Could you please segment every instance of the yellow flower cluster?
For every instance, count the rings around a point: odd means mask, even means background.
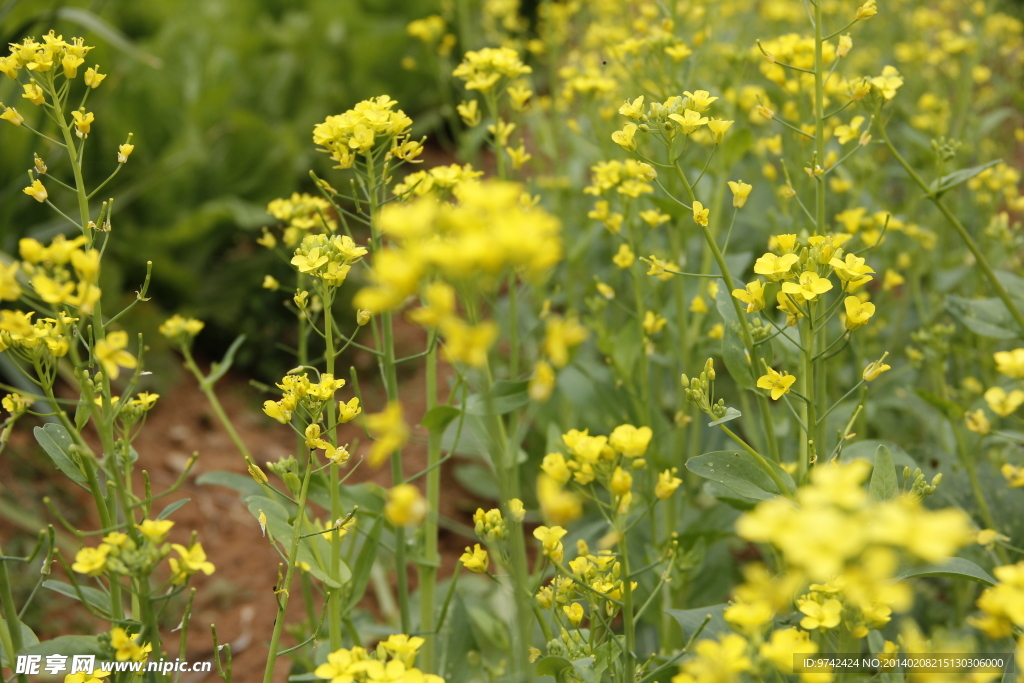
[[[1024,561],[1013,565],[995,567],[994,573],[999,582],[996,586],[985,588],[976,604],[982,611],[982,616],[970,619],[970,623],[980,629],[988,636],[995,639],[1005,638],[1014,632],[1014,626],[1018,630],[1024,627]]]
[[[804,616],[801,626],[808,630],[837,628],[841,620],[850,620],[849,627],[860,636],[888,622],[893,610],[903,611],[910,607],[912,593],[905,583],[893,582],[903,554],[918,561],[934,563],[943,560],[974,539],[969,518],[959,509],[930,510],[923,507],[918,497],[902,496],[882,502],[870,498],[863,485],[871,466],[862,460],[846,465],[823,465],[812,470],[812,483],[798,490],[795,503],[780,498],[764,502],[738,520],[737,533],[750,541],[770,543],[778,548],[793,581],[811,581],[810,591],[795,601]],[[746,625],[758,627],[768,622],[779,607],[768,595],[778,593],[778,586],[762,580],[763,590],[748,589],[743,596],[749,614],[761,615]]]
[[[532,72],[531,68],[523,64],[518,53],[513,48],[503,47],[501,48],[484,48],[480,50],[467,52],[463,60],[453,72],[452,75],[465,81],[467,90],[477,90],[485,94],[503,78],[513,79]]]
[[[345,379],[336,379],[328,373],[320,373],[319,382],[313,383],[309,379],[305,373],[300,376],[291,374],[285,375],[277,385],[284,393],[279,401],[266,400],[263,406],[264,413],[285,425],[291,420],[294,413],[301,407],[314,422],[320,414],[325,404],[332,399],[336,391],[345,386]]]
[[[19,241],[19,253],[22,259],[21,270],[40,299],[54,307],[66,305],[77,309],[81,314],[91,314],[102,293],[98,285],[100,260],[99,250],[82,248],[89,242],[84,235],[69,240],[62,235],[57,235],[48,247],[34,239],[26,238]],[[6,288],[5,297],[12,300],[15,284]],[[13,279],[13,272],[7,277],[0,278],[10,283]]]
[[[497,327],[491,322],[468,323],[457,316],[454,290],[448,284],[471,282],[474,288],[488,290],[498,286],[503,272],[510,268],[526,279],[536,279],[561,260],[560,222],[552,215],[537,207],[529,208],[522,203],[523,188],[517,184],[489,181],[484,183],[463,182],[455,187],[456,204],[440,203],[431,197],[421,197],[405,204],[390,205],[381,212],[380,227],[392,240],[388,247],[374,254],[371,285],[357,293],[354,301],[355,307],[375,313],[400,307],[423,286],[424,306],[412,314],[415,321],[429,327],[439,327],[446,340],[446,352],[450,360],[478,367],[486,363],[486,354],[497,335]]]
[[[70,44],[52,30],[43,36],[41,44],[32,38],[25,38],[22,43],[10,43],[10,55],[0,57],[0,72],[15,81],[21,69],[25,69],[35,75],[60,73],[67,79],[75,79],[86,55],[93,47],[84,45],[84,38],[72,38]],[[94,89],[106,77],[95,72],[98,67],[88,69],[85,75],[85,83]],[[25,98],[32,100],[34,104],[42,104],[35,101],[29,95],[40,89],[36,85],[32,83],[24,86],[26,91]]]
[[[643,194],[650,194],[654,191],[649,182],[657,178],[657,173],[653,167],[646,163],[637,161],[633,159],[622,161],[616,160],[600,162],[591,168],[592,174],[592,184],[584,188],[584,193],[596,196],[600,196],[614,188],[617,193],[626,197],[637,198]]]
[[[614,617],[621,606],[615,601],[621,601],[624,587],[619,557],[608,549],[593,554],[585,542],[579,540],[576,557],[568,562],[567,568],[572,576],[556,575],[547,586],[540,587],[535,597],[542,609],[556,609],[560,606],[573,625],[579,625],[584,615],[582,604],[573,601],[580,598],[586,599],[593,609],[601,610],[609,618]],[[533,535],[542,542],[544,553],[560,564],[564,559],[564,549],[559,539],[566,533],[561,527],[539,527]],[[638,585],[632,582],[633,590]],[[590,592],[583,587],[590,587]]]
[[[408,136],[413,121],[401,110],[393,110],[398,103],[385,94],[359,103],[345,113],[327,117],[324,122],[316,125],[313,132],[313,141],[327,152],[337,164],[336,168],[351,168],[356,160],[356,155],[371,157],[379,148],[388,147],[387,156],[412,162],[422,151],[422,143],[413,141]]]
[[[338,235],[310,234],[305,236],[292,257],[291,262],[300,272],[320,279],[327,287],[338,287],[343,284],[353,264],[357,262],[368,252],[366,248],[359,246],[347,235]]]
[[[293,193],[290,198],[280,198],[272,200],[268,205],[267,212],[285,224],[281,241],[288,247],[294,247],[307,232],[318,231],[333,233],[337,231],[337,222],[330,214],[332,208],[330,202],[322,197],[305,193]],[[276,238],[265,230],[263,235],[258,242],[269,248],[276,246]]]
[[[412,637],[402,634],[395,634],[379,644],[375,652],[370,652],[359,646],[348,649],[340,649],[328,654],[327,662],[318,666],[313,673],[316,677],[335,683],[374,683],[386,681],[390,683],[445,683],[443,678],[433,674],[425,674],[414,666],[418,651],[425,641],[419,637]]]
[[[406,175],[401,183],[397,184],[393,189],[393,193],[397,196],[409,195],[417,197],[430,196],[440,199],[447,199],[457,186],[464,182],[476,180],[483,176],[483,171],[475,171],[471,165],[450,164],[446,166],[438,166]]]

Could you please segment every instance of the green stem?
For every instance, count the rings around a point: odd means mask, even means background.
[[[626,535],[624,533],[619,543],[620,558],[622,565],[622,582],[623,604],[622,611],[625,642],[625,651],[623,655],[623,674],[622,681],[629,683],[635,680],[635,671],[636,667],[635,656],[636,649],[635,620],[633,605],[632,584]]]
[[[333,289],[324,283],[323,292],[326,372],[333,378],[335,373],[335,358],[333,320]],[[339,587],[330,590],[327,598],[329,615],[328,624],[329,639],[332,652],[342,647],[342,591]],[[333,460],[329,467],[329,476],[331,515],[332,524],[341,518],[339,467]],[[333,580],[340,583],[341,548],[341,532],[335,531],[330,537],[331,553],[329,567],[330,575]],[[336,447],[338,440],[335,428],[337,423],[337,403],[333,394],[327,406],[327,437]]]
[[[5,621],[0,630],[0,645],[2,645],[13,670],[13,664],[23,645],[21,629],[21,624],[14,601],[6,560],[0,560],[0,605],[3,611]],[[28,683],[27,674],[19,674],[16,679],[21,683]],[[0,548],[0,556],[4,553]]]
[[[879,122],[879,132],[889,150],[915,183],[924,191],[927,198],[932,201],[955,230],[968,248],[981,268],[990,285],[1004,304],[1020,328],[1024,333],[1024,316],[1011,298],[1007,290],[999,280],[994,270],[986,257],[976,242],[959,220],[945,205],[937,194],[932,191],[928,185],[896,149],[890,140],[884,123]]]
[[[440,480],[441,434],[432,429],[428,438],[426,487],[428,511],[423,527],[423,563],[419,568],[420,614],[420,631],[425,639],[420,661],[423,671],[436,672],[437,635],[433,629],[436,597],[436,583],[440,558],[438,547],[438,520],[440,501]],[[428,412],[437,405],[437,368],[438,364],[436,344],[431,344],[431,349],[427,356],[426,367],[426,405]]]
[[[273,683],[273,673],[278,653],[278,649],[285,622],[285,614],[289,600],[289,594],[298,554],[298,548],[302,533],[302,526],[301,521],[304,517],[309,484],[313,468],[308,455],[305,470],[301,486],[289,552],[287,558],[288,564],[282,586],[276,587],[279,592],[278,608],[271,639],[266,666],[262,683]]]

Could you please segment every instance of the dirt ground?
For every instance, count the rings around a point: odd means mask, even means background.
[[[156,509],[186,497],[192,500],[171,515],[175,523],[169,541],[187,544],[193,528],[217,571],[210,577],[199,575],[191,582],[197,589],[188,641],[188,660],[212,660],[211,624],[216,624],[219,641],[232,643],[234,682],[261,681],[276,610],[273,591],[279,561],[237,493],[218,486],[201,486],[194,480],[204,472],[223,471],[246,473],[244,462],[191,377],[183,374],[170,391],[163,394],[134,445],[140,456],[134,490],[142,491],[141,469],[149,472],[154,494],[166,489],[179,477],[191,452],[198,451],[199,459],[180,491],[161,500]],[[0,466],[0,495],[6,503],[29,513],[18,530],[6,516],[0,516],[0,537],[8,551],[15,533],[25,538],[33,515],[46,523],[56,523],[39,502],[44,494],[65,506],[80,508],[73,522],[82,530],[99,526],[87,514],[92,499],[66,482],[55,470],[40,479],[38,468],[49,465],[44,456],[31,453],[35,448],[30,429],[21,423]],[[256,461],[261,464],[295,453],[295,434],[258,411],[265,397],[240,377],[229,375],[218,384],[218,396]],[[76,603],[48,594],[39,596],[49,607],[41,623],[29,623],[42,637],[97,632],[102,625],[89,632],[90,616],[74,613]],[[415,426],[424,412],[424,377],[421,369],[400,379],[406,421]],[[448,469],[442,475],[441,515],[472,525],[462,495],[447,495],[458,488]],[[425,467],[426,430],[416,427],[411,444],[402,452],[407,477]],[[443,560],[442,579],[450,575],[468,540],[442,529],[440,543]],[[370,481],[390,485],[389,467],[374,471],[363,464],[348,482]],[[384,406],[380,389],[361,381],[365,404],[371,412]],[[350,422],[338,431],[341,443],[361,437],[359,428]],[[183,676],[182,683],[202,683],[219,680],[216,673]],[[290,660],[282,656],[275,671],[274,681],[286,681]],[[407,330],[403,341],[414,353],[421,345],[414,330]],[[177,635],[166,631],[162,635],[170,649],[176,649]],[[371,589],[362,607],[376,612]],[[291,622],[302,617],[300,609],[291,610]],[[346,399],[351,395],[348,386],[338,393]],[[36,481],[25,481],[35,466]],[[301,608],[301,599],[294,599],[290,608]],[[368,447],[364,437],[356,457]],[[415,586],[415,571],[409,571],[410,581]]]

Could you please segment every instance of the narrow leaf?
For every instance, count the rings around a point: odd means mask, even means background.
[[[876,500],[882,501],[889,500],[896,497],[898,493],[897,474],[890,450],[884,445],[880,444],[877,448],[870,483],[870,495]]]

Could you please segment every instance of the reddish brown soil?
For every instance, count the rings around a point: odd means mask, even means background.
[[[177,499],[192,499],[170,517],[176,522],[168,540],[187,544],[193,528],[217,571],[210,577],[199,575],[192,582],[197,589],[188,639],[188,658],[193,661],[212,658],[211,624],[215,624],[220,642],[232,642],[234,682],[261,681],[276,610],[273,588],[277,577],[278,557],[269,547],[257,523],[234,491],[216,486],[199,486],[194,479],[202,473],[224,470],[245,474],[244,462],[191,377],[184,374],[171,390],[162,396],[134,445],[140,456],[134,490],[142,491],[141,469],[149,472],[154,494],[166,489],[178,478],[191,452],[199,451],[199,460],[179,491],[156,504],[158,510]],[[8,502],[50,523],[55,522],[39,502],[44,494],[52,496],[63,509],[78,507],[72,518],[79,529],[97,528],[89,512],[92,500],[57,476],[49,476],[44,456],[33,454],[34,443],[27,425],[22,424],[0,469],[0,494]],[[294,453],[295,438],[290,429],[271,420],[258,410],[265,397],[239,377],[228,376],[217,387],[224,408],[259,464]],[[424,377],[421,368],[401,379],[403,405],[408,423],[417,424],[424,411]],[[84,614],[72,619],[44,619],[44,623],[32,623],[42,637],[89,633],[89,616]],[[419,472],[425,465],[426,430],[416,427],[411,444],[402,452],[406,476]],[[442,530],[443,577],[451,574],[467,540]],[[389,468],[372,471],[363,463],[348,482],[373,481],[387,487],[390,483]],[[467,521],[465,508],[457,507],[460,495],[442,495],[440,515]],[[363,380],[364,402],[370,411],[380,410],[384,402],[379,389]],[[16,529],[9,519],[0,516],[0,536],[7,551],[15,534],[25,538],[25,529]],[[39,599],[65,615],[74,612],[73,604],[43,591]],[[340,442],[353,441],[363,435],[355,424],[348,424],[339,431]],[[408,349],[399,349],[399,355],[417,350],[422,341],[413,330],[405,330]],[[274,681],[286,681],[290,661],[283,656],[275,670]],[[183,683],[219,680],[215,673],[183,676]],[[442,489],[448,493],[458,488],[448,470],[442,474]],[[294,599],[289,610],[290,622],[301,618],[301,599]],[[178,621],[183,604],[171,604],[168,621]],[[163,634],[169,649],[176,649],[177,635],[168,631]],[[367,597],[362,607],[376,612],[372,597]],[[355,456],[366,452],[365,436]],[[348,386],[338,393],[346,399],[351,396]],[[36,481],[24,480],[36,468]],[[284,647],[295,643],[285,635]],[[415,572],[410,572],[410,580],[415,586]],[[105,627],[96,623],[93,632]]]

